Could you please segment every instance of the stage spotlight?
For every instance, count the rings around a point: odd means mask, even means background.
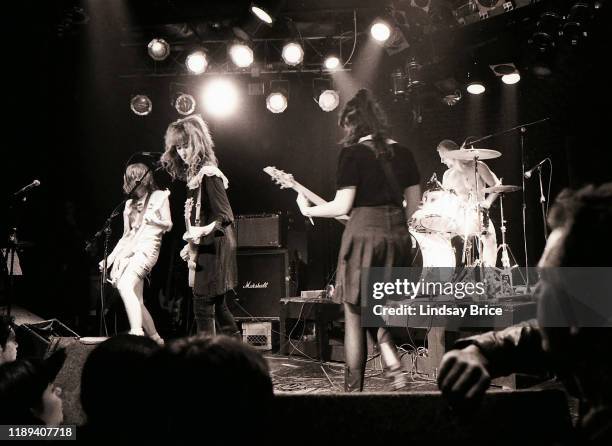
[[[148,96],[144,95],[136,95],[131,98],[130,104],[130,108],[136,115],[141,116],[145,116],[151,113],[152,109],[152,102]]]
[[[519,82],[521,78],[520,74],[518,72],[514,73],[505,75],[502,76],[502,80],[505,84],[510,85],[515,84]]]
[[[340,60],[337,56],[333,55],[327,56],[324,62],[324,66],[326,69],[331,71],[336,69],[340,67]]]
[[[238,92],[234,84],[226,79],[221,78],[210,81],[206,85],[203,92],[203,102],[205,110],[210,114],[219,117],[224,117],[230,115],[236,108],[238,101]]]
[[[186,59],[186,66],[188,70],[191,74],[199,75],[205,72],[208,66],[208,62],[206,54],[202,50],[198,50],[189,54]]]
[[[481,82],[477,81],[473,81],[475,82],[471,82],[468,84],[466,89],[470,94],[477,95],[484,93],[486,89],[484,85]]]
[[[161,61],[166,59],[170,53],[170,47],[168,43],[163,39],[153,39],[148,43],[147,50],[149,55],[152,59],[157,61]]]
[[[174,102],[174,106],[178,113],[182,115],[188,115],[192,114],[195,110],[196,104],[196,99],[191,95],[182,93],[178,95],[178,96]]]
[[[484,93],[486,89],[483,80],[485,74],[484,67],[480,66],[477,62],[473,62],[467,74],[466,83],[466,89],[470,94],[477,95]]]
[[[338,106],[340,101],[339,100],[339,96],[337,92],[333,90],[326,90],[321,93],[318,100],[318,104],[323,111],[328,112],[335,110]]]
[[[286,64],[290,66],[295,66],[299,64],[303,61],[304,53],[303,49],[301,45],[295,42],[290,42],[285,44],[282,50],[282,57]]]
[[[241,43],[231,44],[229,51],[229,55],[233,62],[237,67],[244,68],[248,67],[252,64],[254,60],[254,56],[253,51],[248,45]]]
[[[252,4],[250,8],[251,12],[260,20],[268,25],[272,25],[274,20],[271,14],[271,11],[264,7],[264,5],[259,2]]]
[[[288,105],[288,100],[286,96],[281,92],[272,92],[267,96],[266,101],[266,106],[269,111],[273,113],[280,113],[284,112]]]
[[[514,63],[505,63],[503,64],[490,65],[490,67],[493,72],[497,77],[501,77],[502,82],[509,85],[514,84],[520,81],[521,77],[519,72]]]
[[[391,27],[385,22],[379,20],[372,24],[370,31],[372,37],[376,40],[380,42],[384,42],[390,38],[391,34]]]

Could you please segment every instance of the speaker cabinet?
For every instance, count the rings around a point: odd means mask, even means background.
[[[262,319],[278,319],[280,312],[280,299],[288,296],[290,279],[289,274],[288,253],[286,249],[277,249],[273,250],[250,250],[238,251],[238,285],[236,289],[236,295],[234,299],[229,299],[228,303],[230,310],[236,318],[249,319],[255,318]]]
[[[242,215],[236,217],[237,246],[241,248],[279,248],[283,246],[283,235],[281,219],[281,215],[277,214],[260,214],[258,215]]]
[[[57,342],[62,339],[78,338],[80,336],[57,319],[53,319],[40,322],[17,325],[16,330],[17,341],[19,345],[18,352],[19,358],[35,357],[42,358],[46,356],[48,352],[53,351],[57,346]]]

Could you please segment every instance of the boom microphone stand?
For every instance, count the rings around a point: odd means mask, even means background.
[[[17,251],[20,244],[18,237],[18,229],[21,207],[17,208],[15,202],[25,203],[27,199],[26,193],[33,189],[31,186],[27,186],[12,194],[11,199],[13,202],[9,205],[9,210],[8,214],[13,216],[10,227],[8,232],[7,243],[5,254],[1,255],[3,264],[2,271],[6,269],[7,277],[7,300],[6,315],[10,317],[14,298],[14,280]],[[37,186],[41,183],[36,179],[32,184]]]
[[[533,122],[522,124],[503,131],[485,136],[470,142],[471,145],[499,136],[519,130],[520,132],[521,167],[522,189],[522,221],[524,241],[525,262],[526,280],[526,287],[525,292],[529,293],[530,291],[529,274],[526,223],[526,212],[527,206],[526,202],[525,179],[525,143],[527,128],[536,125],[540,124],[550,119],[551,118],[547,117]]]

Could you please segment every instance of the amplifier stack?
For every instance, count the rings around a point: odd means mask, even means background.
[[[263,335],[271,336],[274,331],[273,327],[277,328],[280,315],[280,299],[288,297],[290,292],[289,255],[285,245],[286,232],[283,223],[283,216],[277,212],[273,214],[241,215],[236,217],[236,226],[238,250],[237,258],[238,266],[238,284],[235,298],[228,301],[229,309],[241,326],[244,340],[261,349],[270,349],[272,344],[277,345],[279,340],[263,339],[255,334],[254,330]]]

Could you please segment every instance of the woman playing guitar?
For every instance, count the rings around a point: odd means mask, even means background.
[[[125,173],[123,188],[126,193],[132,190],[138,180],[142,180],[133,193],[133,198],[126,201],[123,214],[124,230],[122,237],[108,257],[107,264],[111,268],[110,281],[118,290],[125,306],[131,329],[130,334],[143,335],[144,333],[160,344],[164,343],[157,332],[153,319],[143,303],[144,278],[148,275],[157,261],[161,244],[162,235],[172,229],[172,223],[169,205],[169,191],[158,190],[151,173],[145,164],[137,163],[128,166]],[[99,267],[103,269],[103,261]]]
[[[362,391],[366,359],[366,332],[370,331],[379,344],[381,355],[390,374],[394,379],[394,387],[399,388],[405,385],[405,379],[397,352],[389,331],[383,327],[377,329],[362,327],[361,307],[365,305],[368,296],[362,296],[360,290],[362,270],[371,267],[411,267],[412,257],[412,242],[407,226],[407,217],[411,216],[418,205],[420,198],[419,174],[411,151],[386,137],[387,128],[384,115],[367,90],[361,90],[345,105],[338,124],[347,132],[339,159],[337,178],[337,191],[334,200],[325,204],[310,207],[307,199],[299,193],[297,201],[301,211],[306,217],[337,217],[350,213],[350,219],[343,234],[338,260],[335,301],[344,305],[345,323],[345,391]],[[407,202],[404,210],[401,201]]]
[[[187,182],[188,198],[185,208],[186,232],[184,238],[188,243],[181,252],[181,256],[189,265],[193,291],[194,311],[198,332],[212,335],[216,334],[215,322],[223,334],[232,335],[239,334],[234,318],[227,307],[225,295],[237,285],[236,247],[236,238],[233,226],[234,217],[226,192],[229,182],[223,173],[219,170],[213,142],[206,123],[199,115],[192,115],[170,124],[165,134],[165,152],[161,159],[162,164],[172,177]]]

